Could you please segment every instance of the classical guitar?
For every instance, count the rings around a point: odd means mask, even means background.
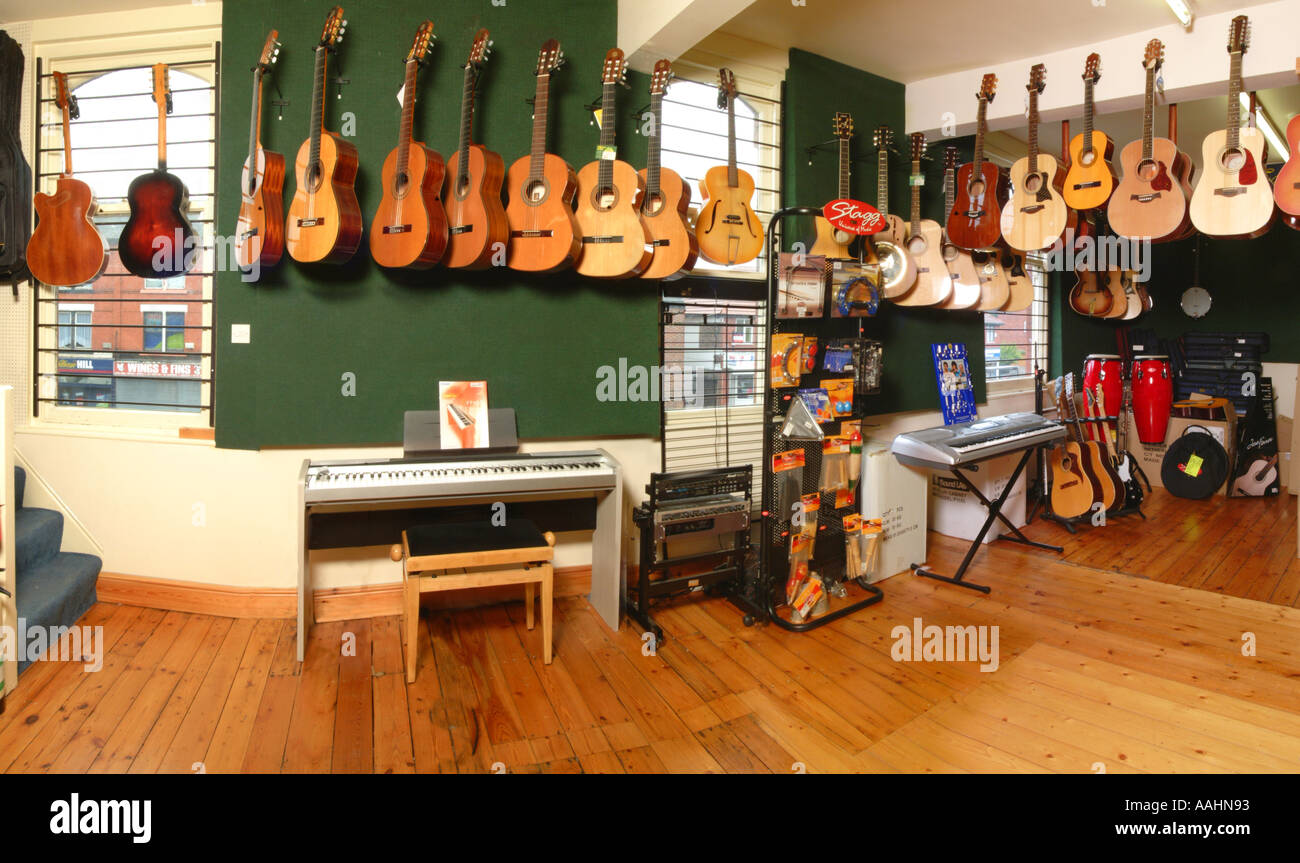
[[[261,125],[264,77],[277,61],[280,48],[277,31],[272,30],[266,40],[253,73],[252,117],[250,122],[249,151],[241,172],[241,203],[236,226],[236,262],[244,270],[258,269],[275,266],[281,260],[285,247],[283,192],[285,173],[285,160],[281,154],[263,149],[261,138]]]
[[[583,167],[577,177],[576,217],[580,231],[582,249],[576,268],[580,274],[600,278],[626,278],[639,275],[650,266],[654,247],[640,208],[644,189],[641,177],[630,164],[616,158],[616,88],[623,82],[627,67],[624,53],[618,48],[607,52],[603,65],[601,131],[597,159]]]
[[[881,125],[873,133],[873,143],[877,151],[877,208],[886,226],[880,232],[867,236],[864,246],[864,258],[879,267],[881,295],[894,301],[910,291],[916,280],[916,264],[906,251],[906,228],[901,218],[889,212],[889,152],[894,144],[893,131],[887,126]]]
[[[406,56],[400,128],[397,146],[387,156],[381,173],[383,194],[371,224],[369,239],[371,255],[377,264],[390,268],[426,269],[439,262],[446,249],[449,235],[447,221],[439,195],[444,181],[445,168],[442,156],[424,144],[413,139],[414,106],[417,100],[417,79],[419,67],[426,59],[433,36],[433,23],[425,20],[417,30],[411,48]]]
[[[1277,175],[1274,185],[1274,192],[1276,203],[1285,224],[1294,229],[1300,229],[1300,114],[1289,120],[1286,131],[1290,156]]]
[[[507,261],[512,269],[531,272],[549,272],[569,267],[577,260],[582,248],[572,202],[576,193],[576,175],[572,167],[560,157],[546,151],[551,76],[563,62],[563,54],[558,40],[550,39],[543,44],[538,54],[530,154],[515,161],[507,172],[506,183],[509,198],[506,214],[510,234]]]
[[[925,134],[918,132],[910,135],[910,151],[912,170],[910,185],[911,196],[910,215],[904,247],[913,264],[917,274],[912,289],[894,301],[900,305],[911,306],[933,306],[944,302],[952,293],[952,278],[947,269],[942,252],[943,230],[936,221],[921,218],[920,195],[923,178],[921,163],[926,147]]]
[[[735,132],[735,102],[737,90],[733,73],[724,67],[720,71],[719,107],[728,111],[728,165],[711,167],[700,182],[701,193],[706,202],[697,218],[695,232],[701,254],[710,261],[730,265],[745,263],[755,259],[763,249],[764,229],[751,206],[755,188],[753,177],[737,167]]]
[[[1276,211],[1273,191],[1263,169],[1267,156],[1267,143],[1262,131],[1252,124],[1243,127],[1241,121],[1242,60],[1249,43],[1249,24],[1247,15],[1238,15],[1231,21],[1228,49],[1230,57],[1227,128],[1210,133],[1205,139],[1202,149],[1203,171],[1193,193],[1189,209],[1193,225],[1204,235],[1222,238],[1260,236],[1271,227]]]
[[[998,261],[1006,279],[1008,290],[1008,299],[1000,310],[1010,312],[1022,312],[1031,307],[1035,297],[1034,285],[1025,268],[1025,255],[1010,249],[1002,249],[995,253],[998,257]]]
[[[1117,471],[1117,458],[1113,448],[1108,425],[1103,419],[1104,415],[1097,408],[1093,392],[1084,389],[1083,396],[1086,416],[1091,423],[1098,425],[1103,443],[1098,445],[1095,441],[1089,441],[1090,444],[1097,447],[1100,453],[1100,467],[1104,471],[1113,495],[1111,504],[1107,507],[1108,511],[1122,510],[1125,504],[1125,487]],[[1096,390],[1100,390],[1099,384]]]
[[[997,311],[1003,309],[1011,299],[1010,284],[1006,270],[1002,265],[1000,249],[995,248],[990,251],[969,251],[980,285],[980,298],[974,309],[982,312]]]
[[[668,83],[673,75],[670,61],[662,58],[654,67],[650,85],[652,125],[647,138],[647,167],[640,173],[646,187],[640,210],[655,247],[650,266],[639,277],[650,279],[668,278],[688,272],[694,267],[699,253],[698,243],[687,217],[691,196],[690,187],[678,173],[661,165],[662,106]]]
[[[1074,375],[1071,371],[1065,378],[1065,403],[1075,442],[1080,452],[1080,464],[1084,474],[1090,481],[1093,491],[1093,503],[1101,503],[1106,510],[1110,510],[1114,504],[1115,488],[1104,468],[1103,460],[1098,442],[1086,438],[1075,404]]]
[[[818,216],[815,220],[815,238],[810,245],[809,255],[846,259],[853,257],[850,247],[854,239],[853,235],[835,228],[824,217]],[[838,142],[839,163],[838,200],[850,199],[850,152],[851,140],[854,133],[852,116],[846,113],[839,112],[835,114],[833,122],[834,135]]]
[[[1118,180],[1111,161],[1115,144],[1105,133],[1094,129],[1094,88],[1100,77],[1100,55],[1092,52],[1087,58],[1083,75],[1084,87],[1084,131],[1069,142],[1069,168],[1064,182],[1063,196],[1067,206],[1081,212],[1103,208],[1108,202]]]
[[[979,276],[970,254],[949,241],[944,217],[942,252],[952,283],[952,291],[946,300],[937,307],[944,309],[971,309],[977,305],[981,297]],[[949,145],[945,150],[944,185],[945,208],[944,214],[951,212],[955,195],[955,178],[957,163],[957,148]]]
[[[166,170],[166,119],[172,108],[172,96],[168,82],[167,64],[156,64],[153,68],[153,98],[158,108],[158,169],[134,178],[128,190],[129,217],[122,230],[118,243],[119,257],[127,271],[142,278],[165,279],[184,274],[193,267],[197,254],[195,234],[186,214],[189,207],[188,191],[182,181]]]
[[[1239,496],[1257,497],[1263,496],[1270,486],[1276,481],[1278,476],[1277,469],[1278,456],[1274,455],[1266,459],[1255,459],[1244,474],[1234,481],[1231,496]]]
[[[1081,464],[1081,456],[1077,442],[1067,438],[1050,452],[1051,486],[1050,499],[1052,512],[1060,518],[1071,519],[1084,515],[1091,508],[1094,498],[1091,482],[1084,474]],[[1062,422],[1066,421],[1067,412],[1064,406],[1060,378],[1053,382],[1058,415]]]
[[[1128,239],[1158,241],[1172,239],[1184,233],[1188,225],[1187,199],[1179,176],[1185,157],[1170,139],[1154,137],[1154,105],[1156,76],[1163,62],[1164,48],[1160,41],[1153,39],[1146,46],[1143,62],[1146,76],[1142,139],[1131,142],[1121,150],[1121,180],[1111,197],[1107,212],[1110,225],[1117,234]]]
[[[1068,213],[1060,188],[1063,177],[1056,159],[1049,154],[1040,152],[1038,140],[1039,115],[1038,98],[1045,88],[1046,70],[1042,63],[1032,67],[1027,87],[1029,102],[1028,129],[1028,155],[1015,163],[1011,169],[1011,183],[1013,191],[1009,207],[1011,213],[1009,229],[1002,232],[1010,248],[1023,251],[1033,251],[1045,248],[1056,242],[1065,230]]]
[[[38,193],[33,197],[38,221],[25,251],[31,275],[44,284],[57,287],[69,287],[93,282],[104,270],[109,259],[104,241],[92,220],[97,208],[90,186],[73,177],[69,120],[80,116],[76,98],[69,93],[66,73],[54,72],[53,76],[56,86],[56,104],[62,111],[64,155],[64,171],[59,175],[55,195]]]
[[[295,190],[286,221],[286,246],[291,257],[302,263],[341,263],[351,258],[360,246],[362,231],[362,218],[354,187],[358,164],[358,154],[355,146],[338,135],[322,128],[327,80],[328,55],[334,51],[346,25],[341,7],[334,7],[328,16],[315,52],[315,66],[309,137],[300,145],[295,162]]]
[[[504,177],[504,162],[500,155],[472,142],[472,129],[478,76],[490,53],[491,43],[487,29],[480,29],[476,34],[465,65],[459,139],[456,155],[448,165],[442,198],[449,226],[449,243],[443,258],[445,265],[452,268],[481,269],[492,265],[493,257],[504,250],[509,237],[509,225],[501,199],[501,188]]]
[[[958,169],[954,204],[948,215],[947,227],[950,240],[958,246],[971,250],[990,248],[998,242],[1001,235],[1002,207],[1007,197],[1007,181],[995,165],[984,158],[984,145],[987,132],[987,106],[996,96],[997,75],[987,74],[983,78],[977,98],[979,102],[974,160]]]

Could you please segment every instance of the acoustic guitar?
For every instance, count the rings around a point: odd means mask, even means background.
[[[577,187],[576,174],[571,166],[560,157],[547,151],[550,77],[563,63],[563,54],[558,40],[550,39],[540,49],[535,73],[536,81],[530,154],[515,161],[507,172],[506,183],[509,201],[505,211],[510,233],[507,262],[512,269],[531,272],[549,272],[572,266],[581,251],[578,226],[572,209]]]
[[[1123,509],[1125,504],[1125,486],[1117,470],[1117,457],[1114,451],[1108,423],[1102,419],[1105,415],[1097,409],[1093,392],[1085,389],[1083,393],[1086,416],[1090,422],[1095,424],[1095,429],[1100,431],[1100,436],[1103,442],[1099,444],[1090,440],[1090,444],[1097,447],[1100,455],[1100,468],[1105,473],[1112,495],[1112,500],[1107,510],[1111,512]],[[1095,388],[1100,392],[1100,384]]]
[[[998,311],[1004,308],[1010,299],[1010,283],[1005,269],[1002,265],[1000,251],[996,248],[990,251],[972,251],[968,253],[971,258],[980,283],[980,298],[974,309],[981,312]]]
[[[1060,518],[1071,519],[1084,515],[1091,508],[1094,498],[1092,486],[1081,465],[1081,455],[1078,445],[1074,440],[1068,438],[1050,451],[1049,462],[1051,477],[1050,501],[1052,512]],[[1058,378],[1053,383],[1059,420],[1066,422],[1067,416],[1061,387],[1063,382]]]
[[[509,224],[501,199],[501,189],[505,171],[502,156],[472,142],[472,128],[475,106],[475,94],[479,75],[490,54],[492,44],[487,29],[480,29],[476,34],[465,65],[459,140],[456,155],[447,167],[443,196],[443,203],[449,225],[449,243],[442,260],[449,268],[482,269],[492,265],[493,258],[499,251],[504,252],[509,236]]]
[[[129,187],[127,197],[130,213],[118,241],[119,257],[127,271],[141,278],[166,279],[181,275],[191,270],[197,257],[196,238],[186,213],[189,207],[188,191],[182,181],[166,170],[166,117],[172,110],[172,96],[168,82],[168,65],[156,64],[153,68],[153,98],[158,108],[158,169],[135,178]]]
[[[855,239],[853,235],[833,227],[827,218],[819,216],[815,218],[815,237],[810,246],[809,255],[839,259],[848,259],[854,256],[850,247]],[[850,152],[851,142],[854,132],[852,115],[838,111],[834,116],[833,125],[834,137],[838,140],[839,160],[838,200],[850,199]]]
[[[1163,62],[1164,46],[1157,38],[1146,45],[1143,61],[1146,76],[1142,139],[1131,142],[1121,150],[1121,180],[1111,197],[1107,212],[1110,227],[1123,238],[1156,242],[1172,239],[1184,234],[1189,224],[1187,201],[1180,175],[1186,172],[1185,157],[1170,139],[1154,137],[1154,105],[1156,76]]]
[[[1080,454],[1080,465],[1084,474],[1088,478],[1093,490],[1093,504],[1101,503],[1106,510],[1110,510],[1114,504],[1115,489],[1104,467],[1098,442],[1086,438],[1075,404],[1074,376],[1072,372],[1066,374],[1064,398],[1071,430]]]
[[[1210,132],[1202,146],[1203,170],[1192,197],[1189,209],[1192,222],[1196,229],[1208,236],[1220,238],[1256,237],[1268,231],[1276,214],[1274,195],[1263,168],[1267,157],[1267,143],[1262,131],[1253,124],[1243,127],[1241,121],[1242,60],[1249,43],[1249,23],[1247,15],[1238,15],[1230,24],[1228,51],[1230,56],[1227,129]]]
[[[1025,268],[1025,255],[1009,249],[1001,249],[997,253],[1000,266],[1005,276],[1008,290],[1008,299],[1000,310],[1010,312],[1023,312],[1031,307],[1035,297],[1034,285]]]
[[[995,165],[984,158],[984,147],[987,130],[987,106],[996,97],[997,75],[985,74],[977,97],[979,102],[974,160],[958,169],[954,204],[948,215],[947,227],[950,240],[960,247],[970,250],[989,249],[997,243],[1001,235],[1002,206],[1007,201],[1007,180]]]
[[[1094,129],[1094,89],[1100,78],[1100,54],[1092,53],[1087,58],[1083,74],[1084,88],[1084,131],[1069,142],[1068,151],[1069,168],[1064,183],[1063,196],[1067,206],[1077,211],[1084,212],[1105,207],[1115,189],[1117,178],[1111,161],[1115,143],[1104,133]]]
[[[944,219],[942,252],[952,283],[952,293],[937,307],[944,309],[971,309],[979,303],[981,295],[980,280],[970,253],[958,247],[947,239],[946,218]],[[945,214],[951,212],[955,196],[955,179],[957,164],[957,148],[949,145],[945,150],[944,182]]]
[[[449,231],[445,214],[439,195],[444,181],[445,169],[442,156],[424,144],[413,140],[413,121],[417,92],[418,69],[427,57],[433,34],[433,23],[425,20],[417,30],[411,48],[406,56],[400,128],[397,146],[386,157],[381,174],[383,194],[371,224],[369,239],[370,252],[376,263],[387,268],[428,269],[440,260],[448,244]]]
[[[315,52],[315,65],[309,136],[300,146],[295,159],[295,191],[286,220],[286,246],[292,258],[303,263],[341,263],[351,258],[360,246],[362,234],[362,218],[354,186],[358,165],[358,154],[355,146],[338,135],[322,128],[327,80],[328,55],[334,51],[346,28],[342,7],[334,7],[328,16]]]
[[[582,250],[576,266],[577,272],[590,277],[616,279],[637,276],[650,266],[653,253],[652,239],[640,210],[644,188],[641,177],[630,164],[616,158],[616,88],[624,81],[627,65],[624,53],[618,48],[608,50],[603,64],[601,130],[597,159],[583,167],[577,177],[576,217],[580,231]]]
[[[285,160],[281,154],[263,149],[261,138],[261,125],[264,77],[277,61],[280,48],[277,31],[272,30],[266,40],[253,73],[252,117],[250,122],[249,151],[241,172],[241,203],[236,225],[236,263],[245,271],[275,266],[281,259],[285,248],[283,190],[285,175]]]
[[[911,196],[910,215],[904,247],[913,264],[917,274],[912,289],[894,301],[903,306],[934,306],[946,301],[952,292],[952,280],[943,257],[943,230],[935,220],[921,219],[920,194],[924,176],[921,170],[921,163],[926,147],[925,134],[918,132],[910,135],[910,151],[912,170],[910,185]]]
[[[1274,197],[1283,221],[1289,228],[1300,229],[1300,114],[1289,120],[1286,130],[1290,156],[1277,175],[1274,184]]]
[[[649,267],[639,277],[648,279],[671,278],[692,270],[699,255],[698,243],[687,217],[691,196],[690,187],[682,177],[673,170],[661,166],[662,104],[673,71],[669,60],[661,59],[654,67],[650,85],[652,125],[647,141],[647,167],[640,173],[645,185],[641,213],[654,244],[653,258]]]
[[[1007,243],[1013,250],[1036,251],[1052,245],[1061,237],[1067,225],[1068,209],[1060,191],[1064,176],[1054,156],[1040,152],[1038,137],[1039,118],[1038,99],[1045,88],[1046,69],[1043,63],[1032,66],[1027,87],[1029,102],[1028,129],[1028,154],[1012,166],[1010,176],[1013,193],[1009,206],[1011,214],[1009,229],[1002,232]]]
[[[104,270],[108,261],[107,247],[93,220],[97,207],[91,188],[73,176],[70,131],[70,120],[80,117],[76,97],[70,94],[65,73],[55,71],[52,75],[56,85],[56,104],[62,111],[64,169],[57,181],[56,193],[52,195],[37,193],[34,197],[37,223],[26,248],[27,263],[34,278],[48,286],[69,287],[93,282]]]
[[[753,261],[763,249],[764,229],[751,206],[755,188],[753,177],[737,167],[735,132],[735,102],[737,90],[733,73],[725,67],[719,71],[719,107],[728,111],[728,165],[711,167],[700,182],[701,193],[706,202],[697,218],[695,231],[701,255],[716,263],[733,265]]]
[[[916,280],[916,264],[906,251],[906,228],[901,218],[889,212],[889,151],[894,147],[893,131],[883,124],[873,131],[873,143],[877,151],[877,206],[885,225],[884,230],[866,237],[863,254],[867,262],[878,266],[882,297],[895,301],[910,291]]]

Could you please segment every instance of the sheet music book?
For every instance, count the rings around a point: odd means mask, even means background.
[[[944,344],[932,344],[932,352],[940,398],[940,404],[946,426],[972,421],[978,419],[965,344],[948,343]]]

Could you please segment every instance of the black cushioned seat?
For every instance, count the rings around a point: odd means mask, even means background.
[[[409,553],[413,557],[548,546],[541,531],[528,519],[511,519],[504,525],[497,526],[485,521],[458,523],[437,523],[412,526],[406,530]]]

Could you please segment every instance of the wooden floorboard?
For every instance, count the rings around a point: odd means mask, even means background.
[[[540,628],[528,629],[520,603],[461,610],[425,610],[415,631],[418,677],[407,683],[401,620],[389,618],[321,623],[311,630],[305,663],[296,662],[294,621],[221,618],[100,603],[81,622],[103,628],[103,668],[89,673],[80,661],[34,663],[0,715],[0,771],[17,772],[655,773],[1296,772],[1300,762],[1300,586],[1294,499],[1181,501],[1158,489],[1146,502],[1147,521],[1132,516],[1072,534],[1041,520],[1025,529],[1033,539],[1063,545],[1062,555],[996,542],[977,554],[967,579],[993,588],[987,595],[905,574],[884,581],[885,601],[806,634],[743,624],[740,612],[721,598],[689,597],[655,609],[669,638],[650,650],[635,626],[611,632],[581,597],[556,600],[554,662],[542,661]],[[899,662],[897,627],[997,627],[996,669],[981,671],[979,658],[930,655]],[[945,573],[959,565],[967,543],[930,533],[928,564]]]

